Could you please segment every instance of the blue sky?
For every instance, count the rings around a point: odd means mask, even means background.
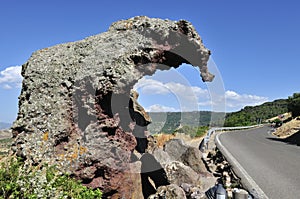
[[[146,77],[139,82],[140,102],[147,110],[157,111],[162,110],[172,111],[181,110],[189,110],[195,107],[199,109],[235,111],[247,105],[252,105],[281,98],[286,98],[299,90],[300,80],[299,76],[300,36],[300,2],[296,0],[220,0],[157,1],[111,1],[87,0],[83,1],[75,0],[53,0],[49,1],[31,0],[2,0],[0,8],[0,93],[1,97],[0,110],[0,122],[12,122],[16,117],[21,78],[19,74],[21,65],[30,57],[31,53],[39,49],[62,43],[79,40],[106,31],[111,23],[118,20],[130,18],[139,15],[145,15],[151,17],[166,18],[174,20],[185,19],[191,22],[201,36],[206,47],[212,51],[211,66],[219,72],[216,83],[206,83],[199,82],[197,71],[191,67],[183,66],[176,70],[160,72],[151,77]],[[182,95],[180,89],[185,90],[190,87],[191,98],[187,98],[190,94]],[[147,81],[157,88],[153,93],[154,87],[141,87]],[[224,107],[218,107],[222,102],[222,92],[226,102]],[[169,76],[176,77],[168,80]]]

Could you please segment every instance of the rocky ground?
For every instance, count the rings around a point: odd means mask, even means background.
[[[208,170],[202,158],[203,154],[199,151],[198,146],[202,139],[202,138],[193,139],[185,135],[177,134],[179,135],[158,135],[154,137],[150,136],[149,141],[149,146],[146,154],[141,154],[136,151],[134,153],[137,159],[131,163],[130,170],[126,175],[130,178],[135,180],[134,189],[131,190],[131,193],[134,198],[144,198],[143,194],[152,187],[154,188],[155,194],[149,194],[149,198],[155,199],[163,197],[170,199],[175,198],[186,199],[207,199],[205,192],[216,184],[218,178],[214,176],[214,174]],[[0,131],[0,159],[4,158],[8,153],[12,140],[10,131]],[[160,184],[161,179],[157,180],[154,176],[165,176],[168,181],[164,182],[166,184]],[[150,184],[145,183],[143,176],[143,173],[152,173],[152,175],[146,174]],[[154,166],[147,168],[143,167],[144,163]]]
[[[170,198],[207,199],[205,192],[219,182],[224,181],[226,186],[231,187],[234,182],[229,165],[219,152],[211,145],[210,149],[207,154],[202,154],[198,148],[200,143],[203,138],[190,138],[189,136],[182,134],[172,135],[158,135],[149,139],[149,145],[147,152],[154,157],[157,162],[162,166],[169,182],[165,185],[157,186],[157,179],[152,179],[148,177],[150,184],[156,189],[156,193],[148,197],[154,199],[163,197]],[[140,178],[141,168],[143,169],[143,157],[147,157],[136,152],[135,155],[138,156],[138,161],[132,163],[131,173],[126,174],[131,178],[135,178],[135,189],[131,191],[133,195],[143,197],[142,193],[143,191],[143,178]],[[7,130],[0,131],[0,147],[2,158],[7,154],[11,144],[11,131]],[[154,174],[158,171],[154,170]],[[206,157],[204,162],[203,157]],[[149,158],[146,162],[149,163]]]
[[[191,140],[188,136],[182,135],[159,135],[152,138],[150,136],[147,152],[152,155],[159,163],[166,173],[169,184],[157,187],[156,193],[151,195],[150,198],[163,198],[161,197],[170,198],[191,198],[204,199],[206,198],[205,193],[208,189],[214,186],[217,180],[217,179],[212,173],[208,171],[202,159],[202,154],[198,148],[188,145],[184,140]],[[154,181],[154,185],[156,184]]]
[[[163,197],[170,198],[204,199],[208,198],[205,193],[214,186],[219,183],[223,184],[227,190],[229,197],[232,197],[232,192],[234,188],[242,188],[239,178],[234,173],[229,164],[214,144],[214,134],[210,141],[207,150],[203,153],[197,148],[204,137],[192,138],[183,134],[166,135],[162,134],[154,137],[150,137],[148,151],[163,168],[170,183],[158,187],[154,178],[154,181],[148,176],[150,184],[156,189],[156,193],[148,197],[154,199]],[[142,184],[143,178],[140,178],[141,166],[143,164],[142,155],[136,152],[134,153],[140,160],[133,162],[131,170],[135,172],[126,174],[131,178],[135,178],[135,189],[131,191],[133,195],[142,197],[143,188]],[[3,157],[7,154],[11,144],[11,131],[7,130],[2,130],[0,133],[0,157]]]
[[[217,182],[216,183],[222,184],[226,190],[228,195],[228,198],[233,198],[233,196],[244,198],[242,196],[248,195],[248,192],[244,189],[240,179],[234,172],[231,165],[229,163],[218,148],[217,147],[214,140],[218,132],[214,132],[211,136],[207,146],[203,153],[203,160],[205,163],[207,167],[209,172],[210,172],[217,178]]]
[[[213,134],[208,144],[208,146],[202,154],[198,148],[201,141],[202,141],[203,137],[195,138],[190,138],[189,136],[182,134],[177,134],[173,135],[157,135],[154,140],[159,143],[152,153],[155,157],[164,167],[168,176],[174,184],[178,185],[180,189],[174,188],[173,185],[167,188],[159,188],[154,198],[158,198],[158,196],[167,196],[169,189],[174,190],[178,194],[177,197],[166,197],[169,198],[209,198],[204,194],[217,184],[222,184],[226,189],[229,198],[232,198],[236,190],[247,194],[247,191],[243,190],[243,186],[241,185],[239,177],[235,175],[230,164],[228,162],[217,148],[214,142],[214,138],[215,134]],[[172,168],[181,165],[180,174],[170,171],[170,164]],[[196,182],[191,181],[192,176],[199,176],[199,172],[201,177]],[[186,160],[178,157],[184,157],[186,156],[181,154],[186,154],[188,158],[191,162],[188,163]],[[179,162],[175,162],[171,163],[176,155]],[[196,158],[190,151],[202,156]],[[183,189],[186,197],[180,196],[182,190]],[[173,182],[174,177],[176,177],[177,181]],[[164,193],[165,195],[159,195],[159,193]],[[199,164],[194,165],[196,161]],[[191,190],[195,191],[190,192]]]

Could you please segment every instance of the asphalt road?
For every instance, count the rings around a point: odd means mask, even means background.
[[[219,136],[219,140],[257,184],[270,199],[300,199],[300,146],[293,145],[280,141],[270,133],[271,127],[261,127],[255,129],[236,131],[222,134]]]

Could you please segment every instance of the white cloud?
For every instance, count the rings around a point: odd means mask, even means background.
[[[240,94],[239,96],[236,92],[232,91],[228,90],[230,91],[226,91],[225,93],[225,97],[228,99],[239,99],[240,98]]]
[[[225,94],[226,102],[226,106],[228,110],[239,110],[246,106],[253,106],[261,104],[268,101],[268,98],[266,97],[254,95],[246,94],[239,94],[233,91],[226,91]]]
[[[21,88],[22,79],[23,79],[21,75],[21,66],[11,66],[13,67],[9,67],[4,70],[0,72],[0,86],[5,89],[20,88]]]
[[[205,93],[201,88],[197,87],[190,87],[192,86],[181,84],[183,83],[171,82],[163,83],[157,80],[143,78],[135,85],[134,89],[136,89],[139,91],[140,95],[162,95],[161,97],[162,99],[168,95],[172,95],[175,96],[179,104],[181,110],[184,111],[190,111],[197,110],[198,108],[198,104],[197,102],[199,97]]]
[[[156,80],[144,78],[140,79],[137,84],[135,84],[134,88],[135,90],[139,90],[140,93],[147,94],[168,94],[170,92],[169,90],[164,83],[161,82]]]
[[[164,83],[157,80],[143,78],[135,85],[135,89],[139,89],[140,95],[156,95],[162,100],[162,104],[167,101],[166,97],[168,93],[169,94],[175,95],[180,105],[180,111],[192,111],[200,109],[211,110],[215,111],[237,111],[247,106],[252,106],[261,104],[269,100],[267,99],[269,98],[260,96],[248,94],[240,94],[234,91],[230,90],[224,91],[223,94],[217,94],[212,91],[195,86],[185,85],[181,83],[173,82]],[[173,111],[177,108],[164,106],[159,104],[154,104],[147,109],[150,111]],[[224,109],[224,100],[226,100],[225,103],[225,110]]]
[[[9,84],[5,84],[4,83],[3,88],[7,90],[12,89],[12,86],[8,85]]]
[[[143,78],[135,85],[134,89],[137,89],[141,95],[162,95],[161,99],[165,98],[163,95],[172,95],[176,97],[182,111],[192,111],[197,110],[201,107],[206,106],[211,106],[212,102],[210,94],[208,89],[204,89],[200,87],[187,85],[189,83],[184,84],[176,82],[171,82],[163,83],[157,80]]]
[[[172,107],[165,106],[158,104],[154,104],[147,108],[146,109],[147,112],[178,112],[181,111]]]
[[[181,96],[189,96],[191,95],[199,97],[209,97],[209,93],[207,89],[203,89],[199,87],[186,85],[180,83],[174,82],[163,83],[157,80],[142,78],[134,87],[134,89],[139,90],[140,93],[147,94],[173,94]]]

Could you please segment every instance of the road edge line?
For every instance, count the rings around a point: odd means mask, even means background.
[[[221,151],[223,155],[227,160],[233,168],[234,172],[241,178],[242,183],[248,190],[252,196],[256,199],[269,199],[265,193],[263,191],[256,183],[246,171],[240,164],[233,156],[224,146],[219,139],[219,135],[223,134],[220,132],[219,134],[218,132],[215,138],[215,141],[217,148]]]

